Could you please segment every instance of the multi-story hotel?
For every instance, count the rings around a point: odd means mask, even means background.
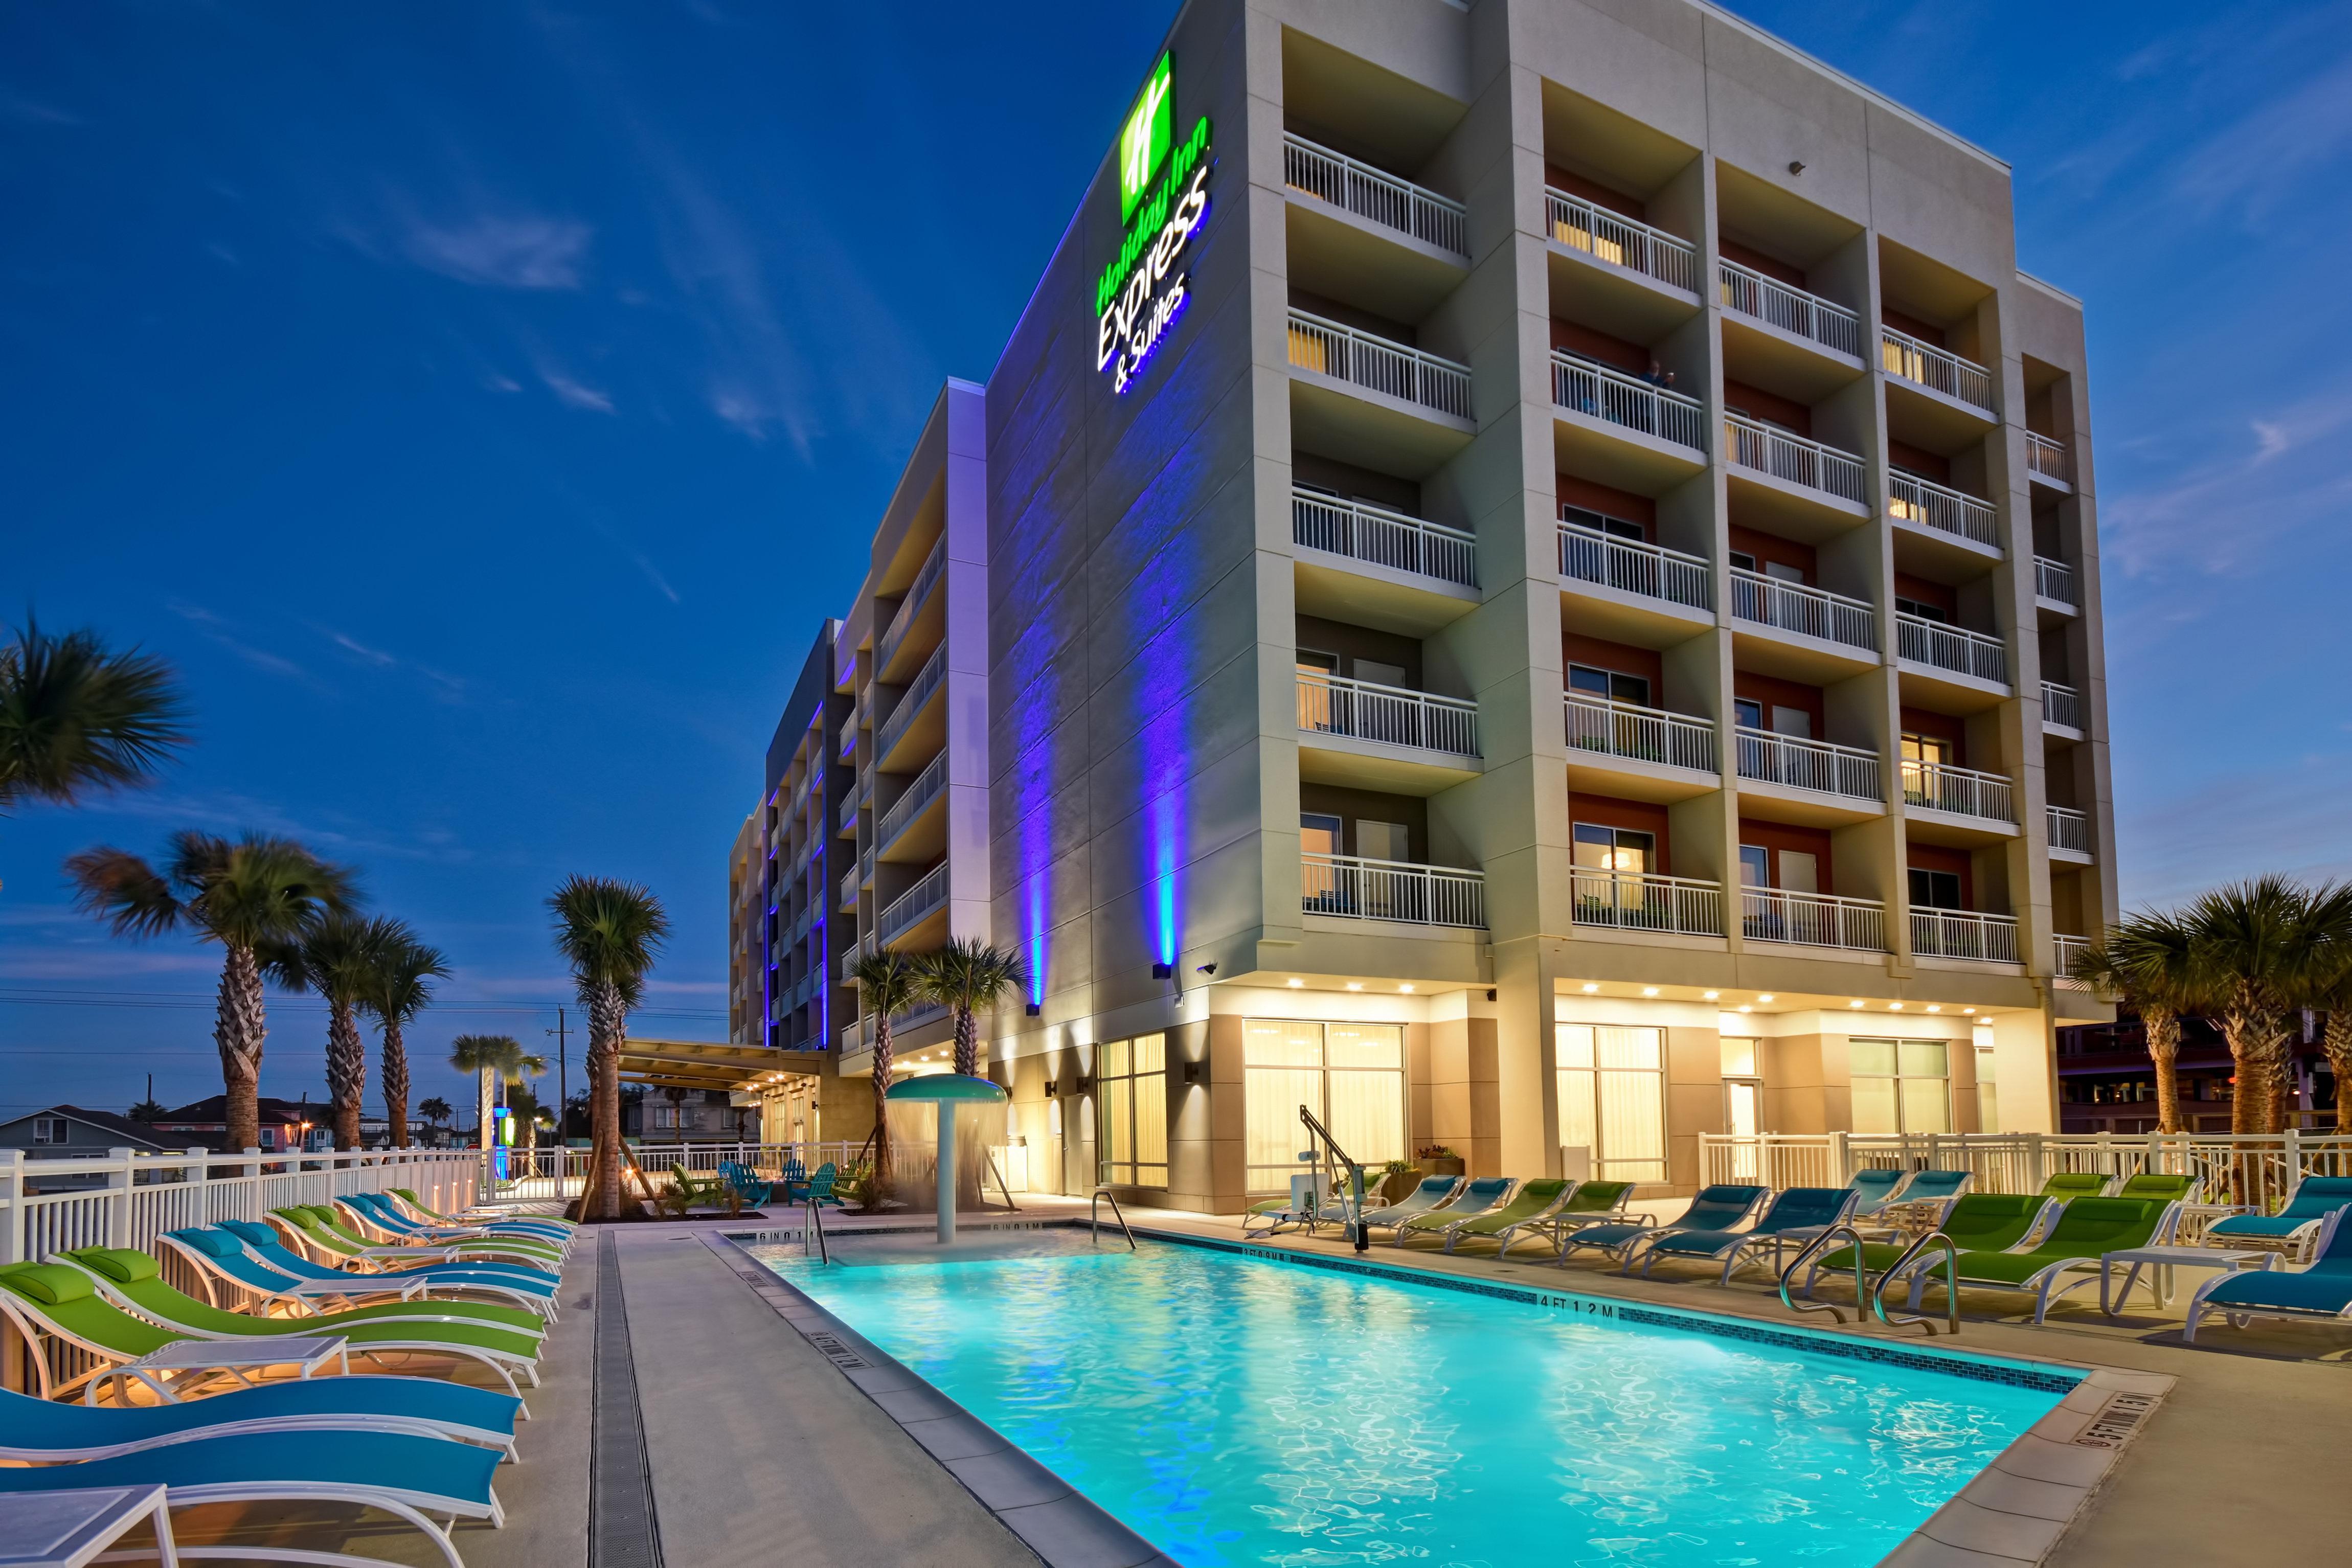
[[[1181,11],[986,385],[946,386],[876,534],[867,580],[819,642],[770,755],[752,861],[768,868],[738,925],[750,1042],[793,1049],[789,1136],[865,1136],[872,1028],[843,975],[856,950],[984,936],[1028,962],[1030,993],[992,1020],[988,1069],[1013,1095],[1016,1181],[1221,1211],[1287,1186],[1307,1107],[1366,1163],[1444,1145],[1478,1173],[1612,1175],[1689,1191],[1708,1133],[2055,1130],[2054,1027],[2105,1015],[2057,977],[2116,902],[2082,308],[2017,268],[2007,165],[1723,11],[1694,0],[1193,0]],[[907,1070],[932,1070],[944,1019],[899,1019]]]

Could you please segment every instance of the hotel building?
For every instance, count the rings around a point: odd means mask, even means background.
[[[771,1136],[864,1137],[873,1038],[844,971],[856,951],[983,936],[1028,962],[1030,991],[986,1028],[990,1072],[1013,1091],[1016,1185],[1223,1211],[1287,1186],[1306,1105],[1366,1163],[1443,1145],[1477,1174],[1617,1176],[1685,1193],[1703,1178],[1702,1134],[2056,1130],[2055,1027],[2111,1016],[2057,977],[2116,903],[2082,307],[2017,268],[2007,165],[1723,11],[1691,0],[1193,0],[1181,11],[987,383],[945,386],[876,534],[867,579],[820,641],[774,744],[759,812],[768,901],[746,903],[733,940],[761,975],[744,1041],[805,1052],[771,1089]],[[935,1071],[944,1018],[899,1019],[903,1069]]]

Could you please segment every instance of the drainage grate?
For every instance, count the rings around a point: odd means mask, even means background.
[[[2156,1399],[2147,1395],[2126,1393],[2116,1395],[2104,1408],[2101,1413],[2074,1441],[2080,1446],[2112,1448],[2119,1447],[2133,1435],[2138,1425],[2155,1408]]]
[[[594,1322],[589,1557],[592,1568],[661,1568],[662,1554],[615,1240],[609,1231],[599,1238]]]

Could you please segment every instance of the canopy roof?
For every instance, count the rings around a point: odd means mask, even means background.
[[[889,1102],[915,1102],[1002,1103],[1010,1098],[1003,1088],[986,1079],[950,1073],[936,1073],[908,1078],[889,1087],[885,1097]]]
[[[787,1077],[816,1074],[821,1069],[824,1053],[778,1051],[761,1047],[632,1037],[620,1051],[620,1081],[657,1086],[747,1092],[780,1084]]]

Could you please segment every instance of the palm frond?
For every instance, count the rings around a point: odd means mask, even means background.
[[[47,636],[29,619],[13,644],[0,651],[0,810],[20,797],[68,804],[84,793],[147,783],[172,752],[187,743],[185,706],[175,675],[164,661],[136,650],[111,651],[89,630]]]
[[[106,921],[116,935],[147,938],[174,929],[189,914],[165,878],[142,859],[119,848],[99,847],[76,854],[64,862],[64,869],[76,888],[76,906]]]
[[[381,1020],[404,1026],[428,1006],[434,991],[432,981],[450,975],[443,951],[421,941],[404,922],[387,916],[374,916],[369,923],[372,943],[378,956],[359,1003]]]
[[[851,978],[860,990],[867,1011],[884,1015],[898,1014],[926,994],[919,964],[895,950],[864,952],[851,967]]]
[[[546,902],[555,923],[555,942],[583,989],[609,984],[618,991],[625,1006],[635,1006],[642,993],[643,980],[670,931],[670,922],[657,898],[645,885],[576,875],[568,878]]]

